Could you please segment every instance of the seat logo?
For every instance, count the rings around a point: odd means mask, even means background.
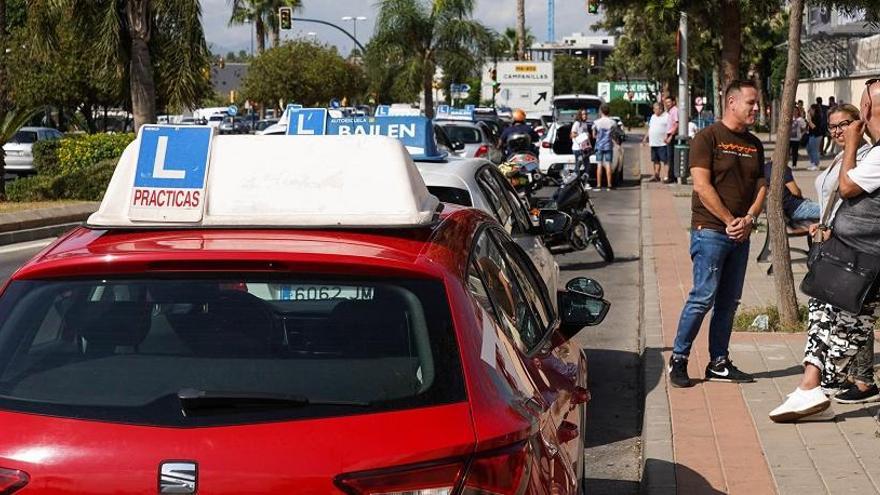
[[[196,494],[198,469],[196,462],[186,461],[165,461],[160,464],[159,475],[159,493],[166,494]]]

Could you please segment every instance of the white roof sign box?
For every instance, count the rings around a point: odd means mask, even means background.
[[[133,182],[141,147],[140,138],[130,145],[123,154],[98,211],[89,218],[87,225],[100,228],[177,227],[333,228],[409,227],[428,224],[433,221],[440,202],[429,193],[408,152],[398,140],[381,136],[213,136],[203,199],[204,213],[199,219],[169,215],[159,219],[142,220],[131,216],[129,206],[133,200]]]

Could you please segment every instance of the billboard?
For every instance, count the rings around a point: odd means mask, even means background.
[[[493,82],[498,81],[498,92],[494,95],[496,107],[520,108],[528,112],[550,113],[551,105],[554,94],[553,86],[554,80],[553,63],[548,61],[543,62],[523,61],[506,61],[485,64],[482,71],[481,100],[492,100],[494,88]],[[491,78],[494,70],[495,79]]]
[[[629,81],[602,81],[597,84],[597,93],[606,103],[616,99],[621,99],[629,101],[636,104],[649,104],[655,102],[659,94],[660,87],[658,83],[653,81],[639,80],[633,80]]]

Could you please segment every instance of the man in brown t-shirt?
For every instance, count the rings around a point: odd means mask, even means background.
[[[764,153],[761,141],[746,129],[754,123],[758,108],[756,87],[749,81],[734,81],[727,88],[724,96],[726,104],[722,120],[702,130],[692,140],[689,160],[693,184],[691,237],[690,252],[693,263],[693,287],[681,314],[669,368],[670,382],[678,388],[692,385],[686,369],[691,347],[706,314],[714,307],[709,329],[710,364],[706,367],[705,380],[741,383],[754,381],[752,377],[736,368],[727,356],[734,315],[742,292],[749,251],[749,237],[755,220],[762,208],[766,190],[763,172]]]

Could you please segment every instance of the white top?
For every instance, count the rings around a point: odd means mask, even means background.
[[[790,131],[790,141],[800,141],[803,135],[806,130],[807,126],[805,119],[801,117],[799,117],[792,120]]]
[[[849,178],[868,194],[869,194],[880,188],[880,146],[875,146],[869,150],[861,160],[857,160],[856,167],[848,172]]]
[[[699,129],[696,123],[692,121],[688,121],[688,137],[693,139],[699,130]]]
[[[817,176],[815,180],[815,186],[820,207],[820,218],[824,215],[824,211],[829,198],[832,193],[837,187],[839,180],[839,166],[842,161],[843,152],[839,152],[834,158],[831,165]],[[860,163],[871,149],[871,145],[866,144],[857,150],[857,164]],[[828,221],[830,223],[841,203],[839,198],[834,205]]]
[[[157,187],[138,187],[138,156],[147,146],[140,146],[141,136],[128,146],[120,159],[100,207],[88,220],[87,225],[102,228],[125,227],[267,227],[271,228],[324,227],[405,227],[430,224],[438,211],[439,200],[429,193],[406,148],[397,139],[381,136],[224,136],[211,138],[207,162],[202,158],[202,189],[189,190],[171,183]],[[190,145],[186,140],[175,146],[173,135],[167,142],[167,161],[153,168],[165,174],[175,174],[174,147],[185,148]],[[135,204],[140,210],[154,208],[153,218],[132,214]],[[202,191],[202,196],[196,197],[194,191]]]
[[[572,125],[571,129],[571,133],[575,135],[572,140],[572,151],[581,151],[581,145],[584,138],[589,138],[588,130],[589,128],[587,122],[578,121],[576,120]]]
[[[602,116],[595,120],[592,127],[594,135],[596,136],[595,148],[598,150],[609,150],[613,148],[610,132],[617,124],[614,120],[606,116]]]
[[[668,116],[665,112],[659,115],[652,114],[649,121],[649,127],[648,131],[649,145],[652,147],[666,146],[665,139],[668,129],[669,122],[668,120]]]

